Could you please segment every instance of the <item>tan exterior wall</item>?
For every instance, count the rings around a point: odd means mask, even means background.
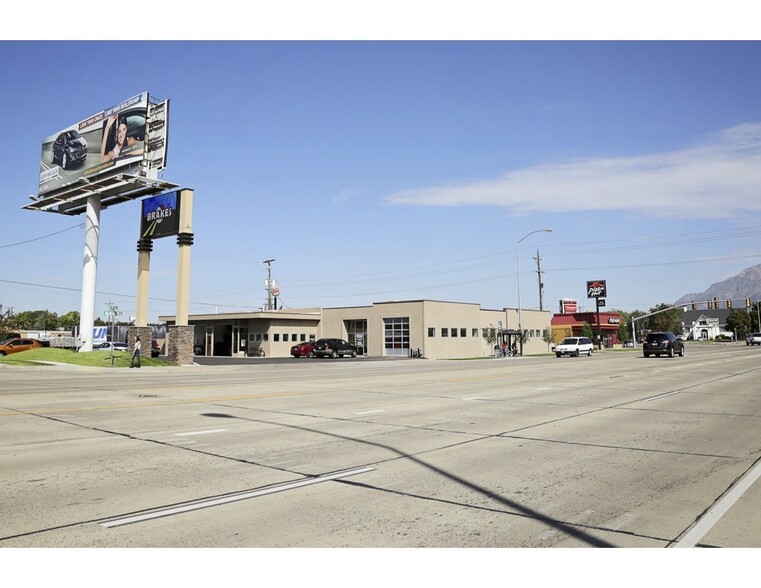
[[[321,336],[347,338],[346,321],[367,320],[367,350],[369,356],[381,357],[389,354],[385,347],[384,319],[403,317],[409,319],[409,349],[420,349],[424,357],[432,359],[446,359],[493,356],[493,348],[482,335],[485,328],[497,328],[500,320],[504,329],[518,329],[518,309],[482,310],[478,304],[421,300],[414,301],[379,303],[366,307],[335,308],[323,309],[322,315]],[[549,348],[542,338],[544,331],[550,327],[551,314],[547,311],[521,310],[522,328],[532,334],[524,346],[524,355],[547,353]],[[428,329],[433,329],[431,336]]]
[[[497,329],[501,321],[503,329],[518,330],[518,309],[484,310],[478,304],[427,300],[410,301],[377,303],[370,306],[298,310],[279,312],[232,313],[228,315],[197,315],[189,317],[189,323],[195,326],[195,343],[203,345],[206,341],[206,328],[213,329],[215,354],[230,355],[229,331],[233,326],[248,329],[247,348],[260,347],[267,357],[288,357],[293,344],[303,339],[330,337],[350,339],[347,327],[348,321],[367,321],[366,338],[367,356],[381,357],[398,353],[409,355],[409,349],[420,349],[423,357],[434,359],[449,359],[492,356],[494,351],[483,335],[485,329]],[[530,334],[523,348],[524,355],[535,355],[549,352],[549,348],[542,338],[544,331],[550,328],[550,311],[521,310],[522,328]],[[409,329],[407,347],[403,349],[387,349],[385,345],[385,319],[407,318]],[[173,317],[159,317],[171,324]],[[241,355],[240,349],[235,349],[232,354]]]

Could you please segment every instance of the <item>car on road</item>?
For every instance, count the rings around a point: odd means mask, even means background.
[[[553,349],[558,358],[567,355],[577,357],[580,355],[592,356],[594,344],[588,337],[566,337]]]
[[[746,338],[746,345],[750,346],[751,345],[761,345],[761,333],[750,333]]]
[[[52,164],[60,163],[63,169],[68,169],[72,167],[77,167],[84,163],[87,155],[87,142],[77,131],[72,129],[59,134],[52,146]]]
[[[623,347],[626,348],[632,348],[634,347],[634,343],[633,340],[625,340],[623,343]]]
[[[683,357],[685,352],[685,344],[677,338],[672,332],[652,332],[647,335],[643,344],[643,353],[644,357],[666,355],[673,358],[675,354]]]
[[[332,357],[330,358],[342,357],[346,355],[353,357],[357,357],[357,348],[343,339],[329,338],[317,341],[313,350],[314,354],[318,357]]]
[[[48,342],[42,342],[36,339],[22,338],[11,338],[0,343],[0,356],[4,356],[25,351],[50,346]]]
[[[295,358],[306,357],[315,358],[314,348],[317,343],[323,340],[319,340],[317,341],[311,341],[303,342],[293,345],[290,350],[290,355]]]

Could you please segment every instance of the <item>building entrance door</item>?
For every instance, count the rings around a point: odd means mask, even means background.
[[[346,321],[347,339],[349,343],[357,347],[357,351],[359,355],[367,355],[367,320],[352,320],[350,321]]]
[[[237,357],[246,356],[247,346],[247,327],[232,325],[232,357]]]

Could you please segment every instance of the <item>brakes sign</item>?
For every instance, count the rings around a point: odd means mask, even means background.
[[[587,297],[590,298],[598,298],[607,296],[606,287],[606,280],[597,280],[593,281],[586,281]]]

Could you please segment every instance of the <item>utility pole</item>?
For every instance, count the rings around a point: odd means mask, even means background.
[[[269,259],[262,262],[267,265],[268,276],[266,285],[267,289],[267,306],[266,310],[271,311],[272,309],[272,282],[271,265],[276,259]]]
[[[538,248],[537,251],[537,255],[534,259],[537,264],[537,270],[539,290],[539,310],[543,312],[543,291],[544,285],[542,279],[543,272],[540,265],[541,260]]]

